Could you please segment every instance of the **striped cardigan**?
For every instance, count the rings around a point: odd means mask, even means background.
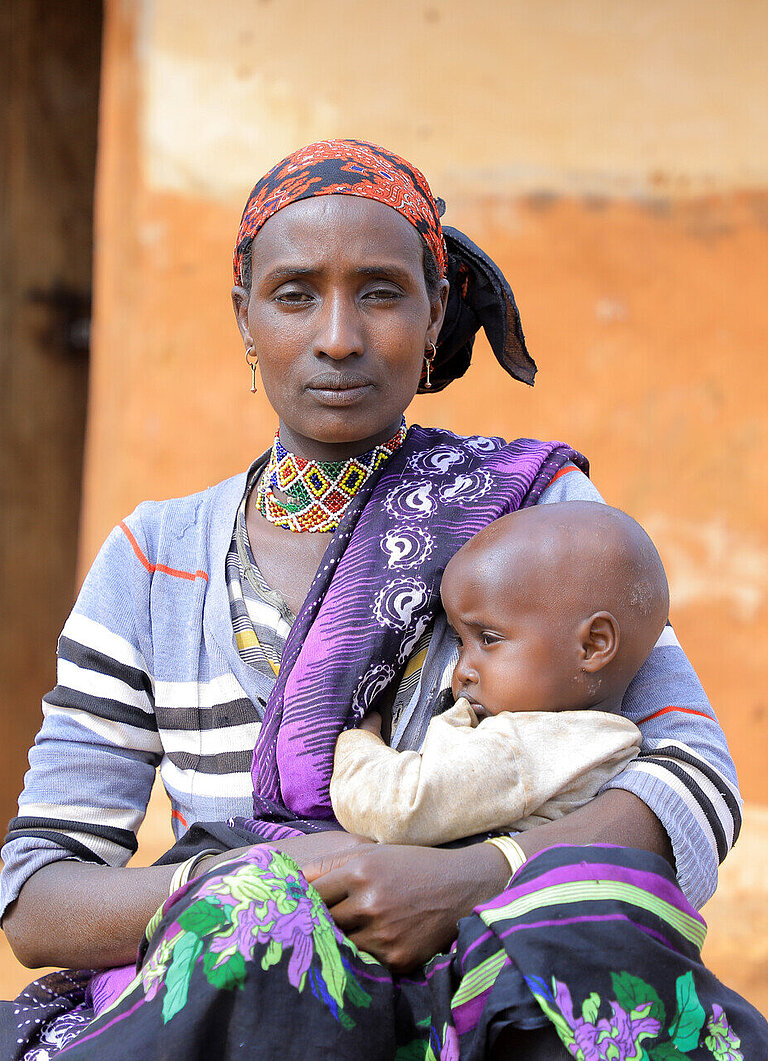
[[[251,756],[273,678],[248,665],[239,655],[233,635],[224,566],[247,476],[240,475],[191,497],[143,504],[110,534],[89,573],[58,643],[58,685],[43,701],[44,722],[30,753],[30,770],[3,850],[0,913],[14,900],[26,880],[43,865],[66,857],[123,866],[133,853],[157,766],[170,798],[176,836],[197,820],[219,820],[252,813]],[[642,729],[642,754],[607,786],[628,789],[647,803],[664,825],[672,841],[680,885],[694,904],[701,905],[715,890],[718,866],[738,834],[741,818],[735,772],[723,734],[693,671],[669,626],[627,692],[622,711]],[[458,653],[443,617],[438,618],[408,706],[392,738],[396,748],[418,748]],[[573,466],[566,466],[545,492],[540,503],[577,499],[602,500],[588,479]]]

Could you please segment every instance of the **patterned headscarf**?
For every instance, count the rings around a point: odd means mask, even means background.
[[[290,203],[320,195],[349,194],[378,201],[400,212],[424,238],[436,261],[441,277],[446,275],[446,250],[439,219],[442,203],[435,200],[423,174],[396,154],[370,143],[354,140],[326,140],[300,149],[274,166],[253,188],[242,216],[234,257],[233,268],[235,283],[242,284],[243,253],[253,237],[271,216]]]
[[[537,366],[528,353],[514,297],[501,271],[478,247],[458,230],[441,226],[440,219],[446,205],[439,199],[435,199],[423,174],[397,154],[371,143],[357,140],[323,140],[298,150],[274,166],[253,188],[242,215],[233,261],[234,283],[242,287],[253,238],[270,217],[290,203],[320,195],[345,194],[376,200],[396,210],[417,229],[432,253],[440,276],[450,280],[449,298],[432,371],[432,386],[428,393],[439,391],[465,372],[470,362],[475,333],[483,326],[497,360],[511,376],[532,385]]]

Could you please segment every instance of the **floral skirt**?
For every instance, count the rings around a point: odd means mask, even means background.
[[[563,1054],[584,1061],[758,1061],[768,1057],[768,1024],[747,1002],[721,984],[700,962],[706,925],[681,894],[666,863],[646,852],[603,846],[580,848],[557,846],[527,861],[506,891],[460,922],[457,943],[412,976],[394,977],[374,958],[356,948],[335,926],[319,896],[288,857],[268,847],[257,847],[191,882],[166,902],[161,921],[140,953],[137,974],[114,1004],[95,1018],[88,1005],[86,974],[54,974],[32,985],[0,1013],[2,1058],[40,1061],[55,1057],[112,1061],[235,1059],[361,1059],[367,1061],[478,1061],[489,1056],[501,1031],[549,1027],[564,1046]]]

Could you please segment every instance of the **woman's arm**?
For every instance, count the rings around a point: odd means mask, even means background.
[[[481,843],[454,850],[379,845],[306,863],[301,867],[327,904],[336,923],[358,947],[371,953],[398,973],[406,972],[449,947],[456,936],[458,919],[503,890],[511,876],[507,862],[493,845]],[[583,844],[608,843],[645,849],[672,860],[668,836],[648,807],[630,793],[618,790],[605,793],[567,817],[521,834],[516,838],[528,855],[557,843]]]
[[[175,865],[134,868],[97,866],[70,860],[56,862],[43,867],[28,880],[5,916],[3,927],[18,960],[28,967],[54,965],[71,968],[106,968],[134,962],[147,922],[168,896]],[[315,864],[344,852],[349,853],[371,843],[367,839],[338,831],[330,831],[281,841],[278,847],[301,863]],[[248,850],[244,847],[207,858],[198,863],[194,875],[198,876]]]
[[[87,965],[103,966],[134,955],[147,909],[151,916],[170,880],[169,870],[120,870],[136,849],[136,831],[143,818],[162,750],[154,712],[151,645],[140,629],[139,611],[148,598],[151,573],[139,562],[126,534],[117,527],[107,540],[88,575],[58,643],[57,686],[43,700],[44,723],[29,756],[30,767],[3,853],[2,898],[3,925],[20,960],[28,964],[72,964],[77,955],[87,952]],[[98,948],[88,947],[91,939],[99,939]]]
[[[158,906],[167,898],[175,866],[135,868],[100,866],[74,861],[57,861],[43,867],[25,883],[18,897],[5,914],[3,927],[16,957],[24,966],[33,967],[48,965],[70,968],[104,968],[133,963],[146,925]]]

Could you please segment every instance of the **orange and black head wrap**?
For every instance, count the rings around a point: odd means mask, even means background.
[[[441,226],[442,200],[435,199],[423,174],[400,156],[375,144],[356,140],[323,140],[300,149],[274,166],[253,188],[243,212],[234,255],[233,268],[235,284],[249,287],[251,244],[256,234],[271,216],[290,203],[320,195],[349,194],[379,201],[399,212],[418,230],[432,254],[440,277],[450,280],[450,293],[433,369],[431,392],[439,390],[464,373],[469,365],[475,333],[483,326],[495,355],[506,372],[531,385],[537,367],[527,352],[514,297],[500,269],[473,243],[457,230]]]

